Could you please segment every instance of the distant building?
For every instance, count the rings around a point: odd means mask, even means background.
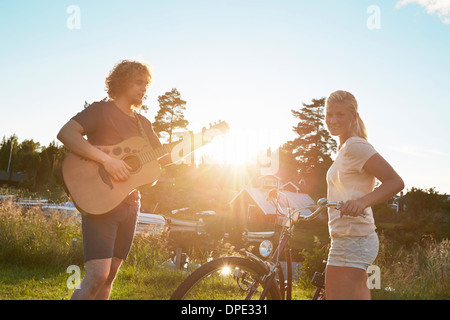
[[[3,185],[16,185],[16,186],[22,181],[27,179],[28,177],[26,173],[22,172],[14,172],[0,171],[0,186]]]
[[[311,205],[315,203],[311,197],[307,194],[300,192],[300,188],[295,184],[291,182],[283,183],[280,178],[274,175],[261,176],[254,179],[237,194],[230,202],[231,210],[231,214],[234,220],[243,228],[253,231],[257,231],[272,230],[276,222],[280,223],[284,220],[286,212]],[[282,212],[277,211],[273,203],[268,198],[269,190],[278,189],[280,194],[279,201]]]

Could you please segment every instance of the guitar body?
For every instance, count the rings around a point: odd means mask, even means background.
[[[99,215],[105,214],[112,211],[120,205],[130,193],[139,187],[145,185],[155,183],[160,176],[161,172],[161,168],[157,160],[146,161],[145,155],[154,153],[152,148],[147,145],[144,138],[137,136],[126,140],[117,145],[109,146],[96,146],[96,147],[114,158],[123,160],[132,168],[130,171],[130,177],[124,181],[115,181],[106,171],[102,165],[96,162],[82,157],[73,153],[69,153],[65,159],[62,166],[63,179],[67,189],[76,207],[84,214]]]
[[[225,122],[220,122],[191,137],[189,134],[186,142],[184,139],[169,152],[165,146],[155,149],[151,148],[143,137],[135,136],[116,145],[108,146],[94,146],[112,157],[126,162],[131,167],[129,179],[122,181],[116,181],[109,175],[101,164],[70,152],[64,160],[62,166],[62,173],[65,186],[78,210],[84,214],[99,215],[109,213],[120,205],[130,193],[141,186],[155,183],[161,175],[161,169],[158,159],[171,151],[171,156],[180,157],[171,161],[176,161],[185,157],[191,152],[209,142],[215,137],[227,132],[230,126]],[[185,152],[186,146],[189,151]]]

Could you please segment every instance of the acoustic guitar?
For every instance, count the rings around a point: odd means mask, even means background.
[[[148,145],[147,140],[139,136],[132,137],[116,145],[95,147],[115,158],[122,160],[131,167],[129,179],[122,181],[115,181],[100,163],[85,158],[71,152],[65,158],[62,165],[62,173],[65,186],[76,208],[84,214],[97,215],[102,215],[110,212],[119,206],[131,192],[142,186],[156,183],[161,174],[161,168],[158,159],[171,152],[172,161],[176,162],[186,157],[196,149],[212,141],[213,138],[225,133],[230,129],[226,122],[219,122],[208,129],[204,128],[201,133],[186,136],[172,148],[165,146],[155,149]]]

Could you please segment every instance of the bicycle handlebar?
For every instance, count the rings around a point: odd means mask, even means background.
[[[295,224],[299,221],[310,221],[314,219],[325,209],[330,207],[334,207],[338,210],[340,210],[345,202],[341,201],[328,201],[325,197],[318,200],[316,205],[312,205],[298,209],[297,209],[290,213],[290,215],[286,215],[287,221],[283,224],[289,228],[291,221]],[[274,201],[275,197],[273,196],[273,192],[269,192],[269,197],[272,201],[276,207],[278,211],[284,213],[280,206],[278,201]],[[301,211],[308,209],[308,210],[313,208],[317,208],[309,215],[305,216],[301,215]],[[359,215],[365,218],[365,214],[364,212]]]
[[[325,209],[331,207],[335,207],[338,211],[343,206],[343,202],[341,201],[335,201],[337,202],[329,201],[324,198],[322,198],[317,201],[317,205],[313,205],[302,208],[295,210],[291,213],[292,218],[295,222],[300,221],[310,221],[314,219]],[[309,215],[308,216],[304,216],[300,214],[301,211],[307,209],[312,208],[317,206],[316,210]]]
[[[318,215],[323,209],[331,207],[335,207],[337,209],[335,210],[340,210],[344,204],[344,202],[342,201],[329,201],[324,198],[322,198],[318,200],[317,204],[318,208],[310,215],[305,217],[306,216],[299,216],[302,221],[308,221],[313,219],[318,216]],[[366,214],[363,212],[359,214],[359,215],[364,218],[366,217]],[[296,213],[296,211],[300,211],[305,209],[306,208],[302,208],[294,211],[292,214]]]

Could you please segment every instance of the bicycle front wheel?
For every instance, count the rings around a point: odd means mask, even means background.
[[[185,279],[171,296],[171,300],[244,300],[246,299],[259,300],[267,284],[268,288],[265,298],[271,300],[281,300],[281,295],[274,279],[269,283],[264,283],[263,276],[267,273],[264,267],[250,260],[240,257],[224,257],[208,262],[195,271]]]

